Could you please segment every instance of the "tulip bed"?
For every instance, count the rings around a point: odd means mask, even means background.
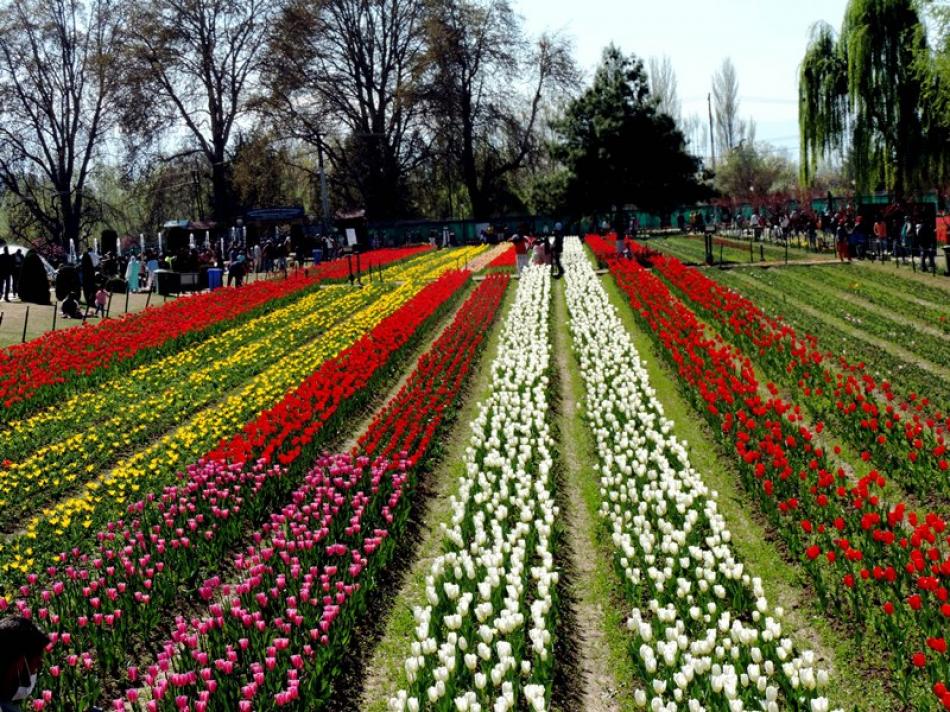
[[[770,270],[762,274],[753,275],[754,278],[780,290],[790,298],[802,301],[823,312],[839,315],[865,333],[882,340],[896,342],[911,353],[936,365],[944,362],[948,342],[941,335],[929,333],[915,328],[913,324],[875,308],[862,305],[857,301],[845,301],[825,284],[815,282],[792,270]],[[844,276],[838,280],[848,278]]]
[[[259,709],[292,704],[312,710],[326,703],[356,624],[369,613],[366,603],[406,527],[419,462],[430,456],[431,439],[458,398],[486,329],[491,325],[507,285],[507,278],[495,277],[483,282],[460,310],[455,320],[420,360],[406,384],[372,422],[351,455],[322,456],[282,508],[249,538],[254,543],[234,558],[235,582],[223,584],[218,576],[207,581],[199,590],[208,603],[206,616],[188,621],[182,619],[143,679],[152,708],[177,710],[184,699],[196,709]],[[425,423],[425,428],[395,425],[409,421]],[[388,452],[398,453],[394,461],[377,455]]]
[[[943,380],[934,378],[933,374],[916,363],[909,362],[883,349],[870,345],[865,337],[845,332],[817,315],[798,310],[789,310],[787,302],[782,295],[767,288],[757,280],[734,272],[725,271],[715,274],[716,281],[747,297],[770,315],[779,315],[799,332],[815,336],[826,351],[840,355],[849,354],[849,360],[863,364],[866,371],[882,381],[885,373],[890,380],[900,382],[907,394],[927,393],[932,402],[929,407],[934,410],[945,411],[950,402],[950,384]],[[923,412],[922,398],[916,398],[913,403],[914,412]]]
[[[474,259],[467,263],[466,268],[475,273],[491,268],[500,258],[504,256],[506,249],[511,245],[503,244],[498,244],[487,250]]]
[[[120,365],[126,369],[157,356],[174,352],[188,344],[205,337],[215,329],[256,314],[263,308],[271,309],[282,300],[296,298],[301,292],[325,280],[342,279],[348,274],[346,260],[338,260],[295,275],[285,280],[260,281],[237,290],[224,289],[176,300],[155,308],[81,327],[51,332],[38,339],[0,351],[0,402],[5,406],[0,412],[0,422],[16,419],[73,393],[77,387],[87,386],[114,375],[115,367]],[[430,248],[414,247],[371,252],[365,258],[378,263],[390,263],[420,254]]]
[[[504,270],[513,271],[516,266],[516,253],[513,245],[509,243],[502,246],[504,249],[488,264],[487,269],[492,270]]]
[[[63,498],[21,522],[24,530],[0,545],[0,580],[7,584],[21,574],[34,569],[38,560],[41,566],[54,562],[62,551],[83,545],[91,531],[112,518],[142,492],[155,491],[173,480],[176,471],[199,457],[264,410],[278,402],[328,358],[348,346],[418,293],[425,281],[433,279],[450,269],[457,255],[433,254],[421,262],[405,266],[399,273],[401,284],[326,332],[271,363],[225,398],[196,413],[176,429],[116,463],[111,470],[85,481],[76,493]],[[482,248],[468,248],[463,254],[477,255]]]
[[[92,556],[73,550],[56,566],[29,576],[13,606],[22,612],[39,618],[54,632],[53,659],[38,706],[60,709],[84,709],[101,698],[104,684],[121,677],[134,684],[139,678],[137,659],[146,659],[143,652],[129,650],[128,641],[146,641],[170,624],[168,609],[178,606],[183,587],[192,590],[197,598],[211,599],[221,581],[213,577],[198,586],[199,574],[219,569],[222,557],[248,536],[247,523],[261,520],[269,509],[284,501],[299,502],[306,484],[294,494],[295,473],[314,459],[320,445],[368,395],[381,376],[394,372],[398,355],[420,338],[437,314],[444,313],[467,280],[468,273],[450,272],[429,286],[348,349],[322,366],[306,383],[255,422],[257,430],[270,432],[279,445],[263,441],[250,456],[260,458],[253,467],[212,458],[189,467],[177,483],[128,507],[127,517],[107,524],[98,536],[99,550]],[[458,342],[473,353],[481,340],[476,336],[490,324],[505,288],[499,279],[483,284],[470,300],[423,364],[431,363],[435,354]],[[457,395],[471,361],[452,359],[445,372],[409,382],[430,384],[448,377],[427,414],[439,422]],[[305,421],[296,421],[297,432],[292,442],[285,438],[289,412],[296,414],[307,403],[311,411]],[[401,445],[420,447],[412,432],[391,435]],[[409,398],[413,416],[427,417],[416,409],[422,399]],[[281,465],[267,465],[267,453],[278,454]],[[161,668],[153,665],[142,676],[157,676]],[[138,697],[134,687],[127,692],[128,701]],[[265,530],[276,536],[278,529],[266,524]],[[313,486],[312,472],[305,479]],[[384,475],[398,482],[399,475]]]
[[[444,529],[444,553],[433,561],[425,586],[428,605],[415,610],[415,637],[405,663],[407,688],[399,691],[389,702],[390,710],[472,710],[546,709],[549,702],[554,661],[552,656],[558,575],[553,558],[554,527],[557,510],[553,495],[553,441],[549,420],[548,374],[551,355],[549,327],[551,280],[547,268],[528,268],[521,276],[514,304],[502,332],[499,352],[491,367],[493,390],[473,423],[471,441],[465,457],[466,471],[453,498],[451,524]]]
[[[924,285],[901,279],[893,268],[887,273],[872,269],[866,269],[860,272],[836,272],[837,267],[811,267],[801,276],[810,280],[819,281],[827,285],[834,285],[839,289],[845,288],[848,293],[877,306],[898,318],[906,318],[918,320],[950,335],[950,320],[945,307],[940,304],[948,298],[946,292],[935,287],[927,290]],[[929,302],[921,297],[925,295],[936,297],[936,301]]]
[[[946,523],[940,514],[912,512],[904,503],[887,503],[884,477],[875,470],[855,482],[814,442],[823,429],[820,423],[812,428],[807,425],[800,406],[783,400],[773,384],[760,385],[749,360],[740,350],[707,333],[694,314],[677,300],[661,280],[634,261],[618,259],[600,250],[618,284],[629,299],[635,315],[653,337],[679,377],[685,394],[719,434],[727,451],[735,453],[739,477],[812,581],[827,611],[860,630],[873,629],[885,643],[899,693],[918,709],[932,707],[935,699],[922,691],[930,687],[940,697],[947,678],[946,636],[949,612],[947,583],[950,576]]]
[[[615,550],[615,566],[634,611],[628,619],[640,682],[647,686],[634,692],[636,704],[656,710],[734,709],[737,702],[749,709],[776,710],[786,708],[828,710],[828,702],[814,691],[827,683],[827,672],[815,668],[811,651],[796,653],[791,640],[782,634],[781,609],[771,607],[762,592],[761,581],[746,571],[730,545],[730,533],[711,493],[691,465],[685,448],[672,433],[676,426],[665,417],[636,351],[576,237],[565,244],[566,292],[573,343],[586,389],[586,418],[596,442],[601,498],[600,514],[607,524]]]
[[[234,328],[183,351],[108,382],[90,393],[79,394],[60,407],[50,408],[0,434],[0,455],[6,463],[0,473],[0,517],[15,527],[17,520],[96,476],[122,453],[140,447],[262,372],[270,365],[294,353],[369,306],[385,292],[379,287],[353,291],[344,287],[323,288],[288,306]]]
[[[876,381],[860,364],[851,363],[842,355],[835,356],[823,350],[815,337],[801,337],[783,321],[770,318],[751,301],[711,280],[698,270],[687,267],[674,258],[661,257],[653,260],[657,270],[705,316],[715,322],[727,337],[756,358],[769,374],[786,382],[812,411],[835,425],[836,431],[859,450],[863,459],[884,467],[904,486],[913,491],[950,493],[950,464],[946,450],[945,436],[950,417],[939,412],[926,413],[927,400],[916,396],[903,398],[893,392],[889,380]]]

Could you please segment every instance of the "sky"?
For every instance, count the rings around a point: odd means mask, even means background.
[[[821,19],[839,29],[848,0],[635,0],[512,0],[514,8],[523,16],[527,30],[533,34],[549,31],[562,33],[573,41],[576,59],[589,78],[600,59],[602,49],[611,41],[627,53],[635,53],[643,59],[668,55],[676,74],[683,115],[699,113],[706,118],[706,97],[711,88],[711,77],[726,56],[733,60],[739,82],[740,117],[756,119],[756,139],[787,150],[793,159],[798,159],[797,86],[798,71],[813,24]]]

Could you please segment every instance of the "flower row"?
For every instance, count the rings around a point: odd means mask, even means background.
[[[601,497],[600,513],[612,535],[615,565],[634,608],[627,624],[634,638],[635,663],[644,687],[635,691],[635,702],[655,710],[736,709],[738,703],[749,709],[777,710],[781,708],[827,709],[829,703],[815,691],[828,681],[827,672],[816,667],[811,651],[796,652],[792,641],[782,633],[781,609],[770,606],[763,593],[761,581],[747,572],[730,544],[731,534],[711,492],[691,465],[684,445],[673,434],[674,424],[666,418],[632,343],[576,238],[565,242],[566,293],[573,344],[586,388],[586,420],[594,436]]]
[[[373,421],[360,441],[372,453],[399,452],[395,461],[380,457],[341,455],[323,457],[289,498],[290,503],[274,514],[252,538],[254,544],[234,558],[235,583],[224,584],[215,576],[200,588],[208,606],[204,616],[188,621],[181,620],[143,679],[149,709],[176,709],[186,702],[197,710],[219,708],[260,709],[304,702],[309,710],[321,707],[328,699],[356,623],[368,615],[367,601],[409,520],[408,516],[415,477],[413,467],[429,453],[430,440],[457,399],[486,329],[491,325],[507,284],[507,278],[492,278],[482,283],[460,309],[454,321],[419,360],[407,383]],[[394,423],[424,423],[424,432]],[[126,697],[139,697],[135,687]]]
[[[873,628],[886,641],[898,679],[907,683],[935,683],[945,678],[947,661],[942,650],[947,634],[947,580],[950,576],[950,558],[945,552],[949,543],[944,519],[933,513],[917,514],[901,503],[889,505],[882,496],[887,480],[875,470],[857,481],[835,464],[819,443],[823,426],[809,427],[799,405],[782,400],[774,384],[759,384],[750,360],[719,337],[711,338],[692,312],[676,299],[662,281],[634,261],[606,257],[611,271],[637,317],[650,331],[680,378],[686,395],[718,433],[726,450],[734,453],[742,481],[811,578],[825,607],[853,625]]]
[[[660,273],[689,299],[691,304],[720,327],[725,336],[750,353],[775,377],[787,383],[819,417],[826,418],[835,425],[838,433],[856,447],[864,459],[886,468],[905,486],[916,491],[950,491],[950,467],[945,440],[946,419],[921,415],[927,401],[914,394],[903,401],[892,391],[890,381],[876,381],[860,364],[850,363],[844,356],[825,353],[815,337],[801,337],[785,321],[770,318],[751,301],[710,279],[700,271],[686,266],[673,257],[659,257],[652,260]]]
[[[516,265],[516,256],[514,246],[509,243],[504,243],[503,248],[487,266],[488,270],[503,269],[513,269]]]
[[[60,552],[85,545],[90,530],[117,515],[129,501],[134,501],[143,492],[155,491],[171,481],[179,469],[196,460],[218,443],[224,442],[251,419],[252,427],[266,417],[257,415],[283,401],[284,395],[306,380],[327,359],[349,346],[419,293],[425,280],[437,278],[451,268],[455,260],[435,254],[417,265],[401,271],[406,280],[399,287],[378,297],[376,301],[326,332],[318,339],[307,343],[273,363],[222,400],[198,412],[176,429],[117,463],[111,470],[86,482],[75,494],[62,499],[23,522],[24,531],[0,545],[0,571],[7,583],[19,572],[32,571],[38,559],[41,566],[54,562]],[[339,366],[344,372],[337,385],[338,392],[344,392],[348,382],[359,376]]]
[[[552,439],[548,414],[550,408],[548,373],[550,365],[549,318],[551,285],[548,271],[537,267],[523,272],[512,308],[501,335],[499,351],[492,364],[492,392],[472,424],[472,436],[465,455],[466,471],[451,502],[451,521],[443,527],[445,553],[435,559],[425,583],[427,605],[413,610],[417,628],[405,664],[407,686],[388,702],[392,710],[509,710],[517,707],[546,708],[550,694],[557,580],[552,549],[557,508],[553,500]]]
[[[225,289],[176,300],[156,308],[87,326],[51,332],[38,339],[0,351],[0,403],[4,406],[0,420],[9,420],[55,401],[67,386],[110,366],[140,357],[150,358],[167,349],[175,350],[185,343],[207,334],[208,330],[300,292],[325,279],[339,278],[346,261],[340,260],[317,267],[313,272],[299,273],[284,281],[261,281],[238,290]],[[391,262],[415,255],[427,248],[406,248],[371,253],[373,261]]]
[[[222,557],[246,537],[248,522],[259,522],[271,507],[290,498],[294,472],[301,468],[335,430],[369,398],[372,385],[378,383],[397,354],[404,352],[411,340],[421,337],[420,326],[431,321],[465,282],[465,274],[452,272],[429,286],[375,328],[370,335],[322,366],[310,382],[310,392],[316,393],[319,380],[325,394],[312,415],[318,426],[311,429],[308,444],[296,453],[296,459],[284,458],[285,465],[267,466],[261,459],[253,468],[212,459],[189,467],[178,485],[166,487],[158,496],[152,494],[128,507],[128,516],[106,525],[98,536],[99,550],[93,557],[74,549],[57,565],[29,578],[15,604],[20,611],[41,618],[54,632],[49,678],[40,679],[44,689],[42,707],[84,709],[101,698],[105,681],[135,682],[139,679],[138,666],[128,668],[127,640],[149,641],[170,622],[166,611],[178,605],[182,587],[192,587],[199,576],[218,569]],[[342,365],[363,371],[365,378],[340,389],[338,376]],[[265,413],[277,427],[286,413],[278,406]],[[198,593],[208,598],[217,584],[214,577],[198,588]],[[468,319],[473,325],[485,326],[486,315]],[[158,666],[147,673],[158,675]]]

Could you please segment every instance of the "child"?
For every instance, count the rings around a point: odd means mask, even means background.
[[[108,293],[104,287],[100,287],[95,296],[95,315],[104,317],[106,313],[106,306],[108,302]]]

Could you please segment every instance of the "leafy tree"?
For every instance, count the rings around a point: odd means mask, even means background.
[[[777,192],[787,192],[793,189],[795,182],[795,169],[788,157],[783,153],[776,151],[767,145],[757,144],[753,141],[745,141],[728,153],[718,167],[715,176],[715,187],[721,193],[740,202],[755,203],[758,198]]]
[[[919,70],[920,56],[927,52],[926,34],[915,0],[850,0],[839,36],[825,23],[816,24],[800,70],[799,97],[799,116],[801,139],[801,180],[808,184],[821,158],[848,153],[858,191],[889,189],[899,195],[931,183],[933,161],[945,152],[943,133],[929,130],[932,113],[923,98],[923,79]]]
[[[510,180],[513,174],[523,168],[542,148],[537,131],[545,99],[572,86],[577,76],[567,44],[559,37],[543,36],[533,43],[526,37],[520,21],[507,0],[446,0],[430,5],[427,27],[428,56],[431,69],[427,101],[435,118],[434,129],[448,153],[449,162],[465,186],[472,215],[481,219],[505,208],[513,196]]]
[[[670,116],[659,112],[649,92],[648,81],[642,62],[635,55],[625,56],[616,46],[607,47],[591,85],[583,94],[568,105],[564,117],[556,124],[560,139],[554,151],[569,172],[565,188],[566,203],[578,214],[589,214],[622,210],[624,205],[635,204],[639,209],[658,214],[667,214],[680,205],[691,203],[706,195],[706,189],[698,182],[699,160],[686,152],[685,139]]]
[[[87,184],[95,160],[114,125],[110,103],[120,95],[116,58],[123,18],[119,7],[109,0],[9,0],[0,13],[0,183],[20,208],[12,212],[16,229],[35,231],[65,247],[71,238],[79,243],[97,217],[98,207],[90,197]]]
[[[264,56],[266,35],[278,0],[157,0],[135,5],[136,11],[128,26],[129,40],[126,78],[134,93],[133,100],[126,105],[125,121],[128,128],[143,136],[159,136],[167,125],[183,125],[197,148],[183,152],[203,156],[211,175],[213,216],[221,223],[228,223],[235,215],[229,161],[232,136],[237,122],[247,115]]]

